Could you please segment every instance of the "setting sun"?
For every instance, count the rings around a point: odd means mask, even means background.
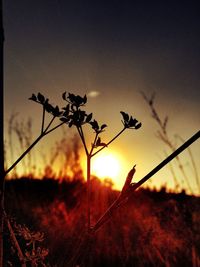
[[[113,181],[114,185],[114,187],[119,187],[120,185],[120,177],[122,174],[122,164],[123,166],[122,160],[121,160],[119,155],[115,153],[103,152],[92,159],[92,162],[91,173],[101,179],[109,178]]]

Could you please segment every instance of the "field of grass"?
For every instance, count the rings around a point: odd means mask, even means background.
[[[200,198],[187,195],[183,192],[178,194],[166,193],[165,188],[158,192],[142,188],[135,192],[126,205],[122,206],[111,219],[93,236],[84,241],[86,218],[86,184],[79,180],[59,182],[53,179],[45,179],[41,180],[23,178],[6,182],[6,209],[13,225],[17,224],[16,229],[25,224],[30,231],[44,233],[44,240],[36,242],[38,247],[48,249],[48,255],[37,266],[50,266],[67,267],[74,257],[77,266],[116,266],[133,267],[152,266],[200,266],[200,215],[199,211],[200,205]],[[91,203],[92,225],[96,222],[99,217],[116,198],[119,192],[113,190],[109,184],[104,185],[97,179],[92,179],[92,199]],[[14,246],[7,235],[4,242],[6,251],[5,266],[21,266]],[[25,240],[23,235],[16,235],[24,254],[30,249],[30,244]]]

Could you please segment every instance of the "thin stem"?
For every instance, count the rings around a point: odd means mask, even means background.
[[[79,128],[77,125],[77,129],[83,144],[87,157],[87,224],[88,234],[90,231],[90,226],[91,224],[90,219],[91,211],[90,204],[91,188],[91,178],[90,180],[91,172],[91,157],[88,152],[87,145],[86,147],[85,139],[82,127],[80,126]]]
[[[44,131],[44,127],[45,117],[45,108],[43,104],[43,109],[42,120],[41,133],[41,135]]]
[[[112,216],[116,210],[116,209],[119,205],[119,202],[120,204],[122,199],[121,194],[117,197],[117,198],[110,206],[105,212],[98,220],[94,226],[89,230],[91,231],[92,229],[92,233],[94,233],[98,231],[100,227],[106,223]]]
[[[127,193],[124,195],[122,195],[123,191],[118,197],[113,203],[100,218],[96,223],[90,230],[94,233],[103,225],[110,219],[116,210],[118,208],[125,202],[127,201],[129,197],[133,194],[133,192],[149,179],[162,168],[181,153],[200,137],[200,131],[199,131],[190,138],[182,145],[171,154],[164,160],[152,170],[144,177],[138,182],[134,184],[130,184],[130,190],[127,190]]]
[[[199,189],[199,193],[200,191],[200,186],[198,174],[197,168],[192,152],[190,148],[188,148],[188,151],[191,161],[195,176],[198,189]],[[178,135],[177,136],[181,141],[182,142],[184,143],[185,142],[183,138]]]
[[[179,185],[176,174],[175,174],[173,166],[170,162],[169,164],[169,168],[174,180],[175,188],[178,189],[179,189]],[[168,155],[165,151],[165,156],[169,156]]]
[[[79,134],[81,138],[81,142],[82,141],[87,157],[89,155],[88,150],[86,145],[85,140],[84,134],[81,125],[79,128],[77,125],[77,129]]]
[[[117,138],[126,130],[126,127],[124,127],[120,132],[109,141],[106,145],[102,147],[94,153],[90,156],[93,157],[94,156],[102,150],[109,145]]]
[[[149,98],[142,92],[143,97],[149,106],[150,107],[153,119],[157,122],[161,129],[161,133],[159,130],[158,133],[158,138],[160,138],[172,151],[172,152],[176,150],[175,146],[173,144],[169,138],[168,135],[167,131],[167,127],[168,117],[165,117],[164,121],[162,121],[157,111],[154,106],[154,99],[155,95],[152,96],[151,99],[147,99]],[[184,169],[180,159],[177,156],[176,160],[178,164],[179,169],[183,176],[185,182],[187,186],[191,193],[192,195],[193,193],[193,191],[191,186],[187,175]]]
[[[90,222],[91,208],[90,202],[91,196],[91,158],[88,154],[87,159],[87,225],[88,233],[90,232],[91,220]]]
[[[53,118],[52,118],[44,131],[44,133],[46,133],[53,122],[56,117],[54,115]]]
[[[91,151],[90,151],[89,155],[91,156],[93,151],[95,147],[95,144],[97,140],[99,133],[96,133],[93,144],[92,145]]]
[[[200,138],[200,131],[199,131],[195,134],[182,145],[171,154],[165,159],[157,166],[143,178],[138,182],[134,185],[134,187],[135,189],[142,185],[145,182],[156,173],[167,164],[172,160],[175,158],[182,152],[187,148],[194,142],[199,138]]]
[[[83,130],[81,125],[80,128],[80,129],[83,140],[83,142],[86,152],[87,156],[89,154],[88,151],[86,144],[84,135]]]
[[[48,134],[59,127],[63,124],[63,122],[59,124],[53,128],[51,130],[47,131],[50,126],[55,118],[56,117],[53,117],[50,122],[49,124],[43,133],[38,136],[38,138],[36,138],[34,142],[28,147],[18,159],[5,171],[4,176],[6,176],[26,155],[27,154],[28,154],[33,147],[46,135]]]
[[[24,157],[24,155],[25,157],[27,153],[28,154],[31,149],[43,138],[44,134],[40,134],[36,140],[28,147],[16,161],[4,172],[4,177],[20,162]]]
[[[20,246],[16,238],[14,231],[8,218],[7,217],[6,213],[4,211],[4,217],[8,227],[10,234],[12,240],[18,253],[19,258],[21,265],[21,267],[26,267],[26,263],[25,258],[22,251]]]
[[[53,131],[64,124],[66,122],[63,122],[59,124],[48,131],[45,131],[44,135],[46,135]]]

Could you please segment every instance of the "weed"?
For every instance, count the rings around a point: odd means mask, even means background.
[[[172,152],[176,150],[176,140],[179,139],[183,143],[185,142],[181,137],[176,135],[174,139],[173,140],[170,136],[169,138],[168,128],[168,124],[169,120],[168,116],[167,116],[163,119],[162,120],[155,106],[155,94],[151,94],[153,95],[151,97],[147,97],[145,93],[141,92],[144,99],[148,105],[151,111],[152,118],[156,121],[159,127],[159,129],[157,132],[157,136]],[[176,159],[177,164],[181,174],[184,179],[182,182],[184,185],[184,181],[186,182],[186,186],[192,195],[194,193],[190,183],[190,180],[185,170],[184,165],[181,160],[179,156],[177,156]],[[190,162],[193,168],[195,176],[198,189],[200,190],[200,184],[196,165],[191,151],[189,147],[188,146],[188,150],[190,158]],[[180,187],[179,183],[172,165],[170,165],[170,169],[173,177],[176,189],[179,189]]]

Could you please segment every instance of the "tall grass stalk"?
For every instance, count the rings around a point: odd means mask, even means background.
[[[190,148],[188,146],[188,152],[190,159],[191,163],[194,173],[196,181],[197,187],[199,191],[200,194],[200,179],[197,168],[195,160],[192,152]],[[186,142],[185,141],[181,136],[177,135],[176,136],[177,138],[181,140],[182,143]]]
[[[147,97],[145,93],[141,92],[142,95],[144,99],[148,105],[151,111],[152,118],[156,121],[160,129],[157,132],[157,136],[160,140],[166,144],[166,145],[171,151],[172,152],[176,150],[176,146],[173,143],[170,137],[169,138],[168,130],[167,125],[168,127],[168,120],[169,122],[168,116],[164,116],[166,117],[162,120],[154,104],[155,100],[155,95],[154,93],[151,97]],[[194,194],[194,192],[191,186],[190,181],[186,173],[182,162],[179,156],[177,156],[176,159],[177,164],[180,171],[188,189],[191,194]],[[173,181],[176,183],[176,180]],[[179,187],[177,184],[176,187]]]

